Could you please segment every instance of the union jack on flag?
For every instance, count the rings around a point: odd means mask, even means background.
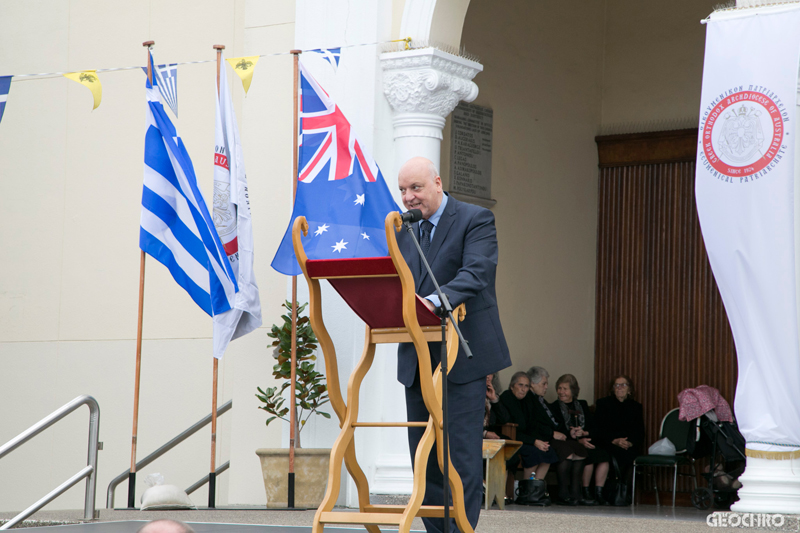
[[[310,259],[386,256],[388,252],[384,227],[385,216],[391,211],[399,210],[387,187],[377,164],[356,137],[350,124],[333,100],[309,73],[301,60],[300,65],[300,134],[298,160],[298,184],[293,213],[284,237],[272,263],[274,269],[289,276],[301,274],[294,252],[291,237],[292,224],[297,216],[306,216],[310,229],[309,235],[303,238],[304,249]]]
[[[301,131],[300,161],[298,179],[308,184],[320,175],[329,180],[337,180],[346,178],[358,170],[367,181],[376,181],[379,170],[374,160],[366,155],[358,140],[351,131],[351,126],[338,107],[329,96],[308,73],[303,64],[300,63],[301,88],[300,109]]]

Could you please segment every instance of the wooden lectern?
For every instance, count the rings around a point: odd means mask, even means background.
[[[295,254],[308,283],[310,296],[309,318],[324,355],[330,402],[340,422],[341,431],[331,451],[329,476],[326,493],[314,519],[312,533],[322,533],[325,524],[363,524],[370,533],[379,533],[379,525],[399,526],[399,533],[409,533],[413,517],[444,517],[444,506],[422,506],[426,483],[426,468],[431,451],[435,442],[440,470],[443,466],[441,386],[441,364],[433,371],[427,342],[441,341],[441,319],[430,311],[416,294],[413,277],[398,247],[395,235],[402,227],[400,213],[392,212],[386,217],[385,226],[389,257],[317,260],[308,260],[301,241],[301,234],[308,235],[308,224],[303,216],[294,221],[292,235]],[[360,386],[373,361],[376,344],[413,342],[417,352],[422,395],[430,416],[428,422],[359,422],[358,417]],[[357,427],[424,427],[425,431],[415,453],[412,494],[407,505],[371,505],[368,481],[356,458],[354,434]],[[320,279],[326,279],[366,324],[366,336],[363,354],[349,379],[346,404],[341,394],[335,348],[322,319]],[[462,480],[449,461],[449,482],[453,503],[448,513],[463,533],[474,533],[466,517]],[[359,511],[332,511],[339,494],[343,461],[358,490]],[[448,371],[455,362],[459,346],[456,331],[449,325],[446,330]],[[463,320],[465,311],[463,304],[454,311],[455,320]]]

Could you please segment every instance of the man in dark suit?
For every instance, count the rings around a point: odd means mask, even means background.
[[[398,183],[405,208],[422,210],[423,220],[413,226],[433,273],[454,309],[462,303],[466,303],[466,318],[459,326],[474,356],[471,360],[466,358],[462,348],[448,376],[450,454],[453,463],[463,482],[467,516],[474,529],[478,520],[482,498],[482,439],[486,392],[486,376],[511,365],[508,349],[500,323],[495,291],[495,281],[498,251],[494,216],[489,210],[459,201],[443,192],[441,179],[433,163],[418,156],[405,163],[398,174]],[[406,388],[407,417],[409,421],[427,421],[429,416],[421,396],[416,352],[412,343],[398,346],[398,379]],[[440,305],[434,286],[407,231],[403,230],[397,236],[399,247],[414,276],[417,294],[423,297],[431,310]],[[443,478],[433,451],[428,464],[425,505],[443,505]],[[412,461],[424,428],[409,428],[408,433]],[[428,532],[450,531],[454,526],[444,529],[442,519],[423,518]],[[429,343],[430,355],[434,369],[440,358],[440,343]]]

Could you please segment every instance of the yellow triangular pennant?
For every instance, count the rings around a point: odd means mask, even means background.
[[[94,103],[93,111],[100,105],[102,96],[102,87],[99,78],[96,73],[96,70],[87,70],[83,71],[64,74],[65,77],[86,86],[92,92]]]
[[[249,57],[228,58],[226,60],[231,66],[236,74],[241,78],[245,92],[247,94],[251,83],[254,70],[260,56],[247,56]]]

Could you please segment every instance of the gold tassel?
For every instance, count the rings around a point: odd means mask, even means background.
[[[790,451],[785,452],[771,451],[753,450],[746,447],[745,451],[746,457],[761,458],[771,460],[787,460],[800,458],[800,450]]]

